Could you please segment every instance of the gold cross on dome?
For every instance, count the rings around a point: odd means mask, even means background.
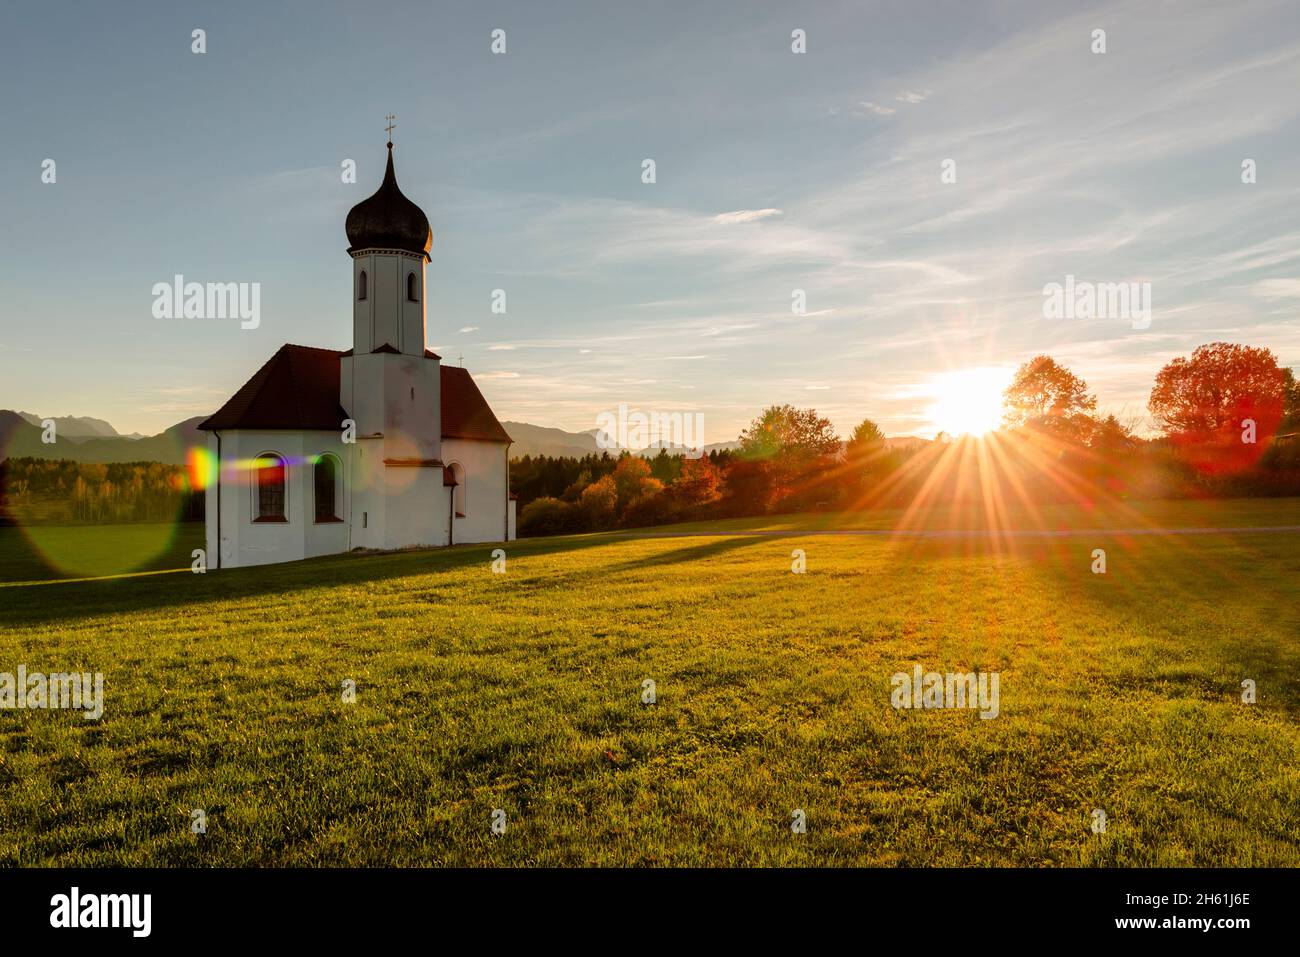
[[[392,121],[396,119],[395,115],[390,114],[385,116],[385,118],[389,125],[385,128],[390,142],[392,138],[392,130],[395,129],[395,125]]]

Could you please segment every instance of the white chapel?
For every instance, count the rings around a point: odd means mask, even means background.
[[[229,401],[198,427],[208,432],[208,450],[217,467],[205,493],[207,567],[226,568],[289,561],[361,548],[384,549],[512,540],[515,536],[515,502],[509,493],[509,437],[466,370],[442,365],[439,357],[426,348],[426,272],[433,235],[426,214],[398,189],[390,141],[386,171],[378,191],[351,209],[345,221],[353,279],[353,347],[344,352],[289,344],[282,346]]]

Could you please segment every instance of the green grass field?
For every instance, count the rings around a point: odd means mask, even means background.
[[[971,536],[952,538],[811,535],[810,529],[892,528],[898,513],[777,517],[711,525],[705,537],[655,537],[631,533],[511,542],[505,574],[493,574],[489,546],[335,558],[246,570],[0,586],[0,671],[104,671],[105,716],[95,723],[69,711],[0,711],[0,865],[1300,865],[1300,534],[1268,531],[1176,536],[1107,533],[1104,528],[1288,525],[1300,522],[1298,500],[1137,504],[1134,511],[1059,509],[1010,517],[1019,529],[1099,529],[1073,537]],[[890,675],[912,669],[999,672],[1001,714],[891,708]],[[37,549],[14,529],[0,529],[0,579],[38,578]],[[150,566],[184,565],[200,531],[188,526]],[[981,528],[972,514],[945,513],[906,521],[913,528]],[[83,550],[114,556],[120,529],[80,529]],[[1258,704],[1241,703],[1242,679],[1257,681]],[[191,834],[191,810],[206,810],[207,834]],[[1107,550],[1107,574],[1091,573],[1093,548]],[[792,574],[792,549],[806,551],[807,573]],[[657,704],[641,703],[643,680],[656,682]],[[793,810],[805,811],[807,833],[791,832]],[[1093,809],[1106,812],[1105,833],[1090,830]],[[342,702],[344,680],[357,682],[356,703]],[[506,812],[504,835],[490,828],[496,808]]]
[[[31,582],[60,578],[91,578],[190,567],[192,549],[204,547],[202,523],[152,524],[40,526],[25,528],[0,527],[0,583]]]

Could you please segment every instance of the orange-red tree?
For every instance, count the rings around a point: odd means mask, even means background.
[[[1149,410],[1171,438],[1190,452],[1193,462],[1203,468],[1243,468],[1256,460],[1269,443],[1282,420],[1289,382],[1286,370],[1279,367],[1273,353],[1267,349],[1220,342],[1199,346],[1190,358],[1178,357],[1159,370],[1149,401]]]
[[[681,473],[678,479],[670,487],[678,501],[685,507],[695,507],[714,503],[719,497],[722,478],[720,470],[716,466],[706,455],[694,459],[688,458],[683,460]]]
[[[1261,415],[1271,423],[1270,436],[1280,420],[1287,387],[1286,371],[1279,367],[1273,353],[1267,349],[1220,342],[1199,346],[1189,358],[1177,357],[1158,372],[1148,405],[1157,421],[1168,433],[1207,439],[1220,433],[1240,429],[1243,418],[1254,418],[1262,430]]]

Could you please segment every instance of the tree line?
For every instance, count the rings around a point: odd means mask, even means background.
[[[200,521],[204,518],[204,492],[191,490],[185,467],[154,462],[109,463],[103,464],[21,457],[0,461],[0,524],[59,524]]]
[[[1034,357],[1019,368],[1004,395],[1004,427],[980,440],[944,436],[903,446],[889,443],[874,421],[864,418],[844,441],[816,410],[776,404],[762,411],[741,434],[738,450],[716,450],[694,460],[662,450],[654,457],[592,453],[580,458],[524,457],[511,462],[511,489],[518,497],[520,535],[556,534],[780,512],[906,506],[923,499],[934,503],[987,499],[992,487],[1005,498],[1041,502],[1093,502],[1110,498],[1214,497],[1300,494],[1300,390],[1292,370],[1281,366],[1268,350],[1217,341],[1169,362],[1157,373],[1147,405],[1160,434],[1140,438],[1129,423],[1096,414],[1097,400],[1087,383],[1048,355]],[[31,458],[0,460],[0,522],[90,523],[203,520],[203,491],[191,489],[185,467],[151,462],[99,464]]]
[[[781,512],[906,506],[923,499],[934,504],[989,500],[991,493],[1009,501],[1096,503],[1106,499],[1300,494],[1300,390],[1292,373],[1267,349],[1217,342],[1170,362],[1157,374],[1147,405],[1162,433],[1146,439],[1112,415],[1101,417],[1087,383],[1050,357],[1042,354],[1021,365],[1005,393],[1003,428],[979,440],[945,435],[907,447],[892,446],[875,423],[865,418],[844,442],[817,411],[779,404],[766,409],[741,433],[739,449],[691,460],[662,451],[649,460],[628,453],[571,458],[525,457],[512,463],[512,489],[520,497],[519,534],[544,535]]]

